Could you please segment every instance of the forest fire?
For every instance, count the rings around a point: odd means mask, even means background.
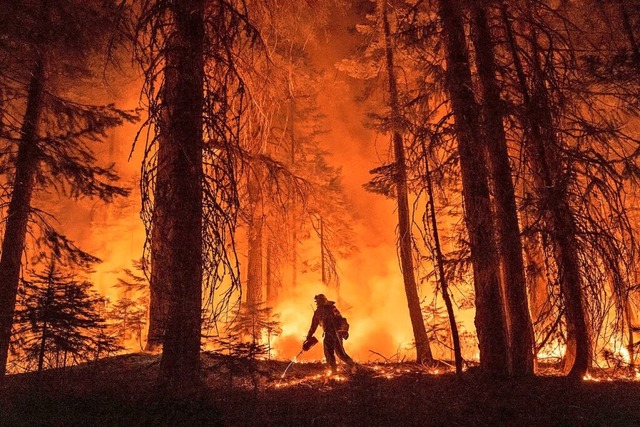
[[[332,375],[330,371],[326,371],[321,373],[302,374],[298,374],[289,379],[281,378],[278,380],[274,380],[276,388],[281,388],[301,386],[307,386],[311,387],[319,385],[333,385],[347,382],[359,375],[366,375],[371,378],[378,379],[393,380],[404,376],[439,375],[453,372],[450,370],[444,370],[441,368],[429,368],[414,364],[406,364],[388,363],[386,364],[367,364],[359,367],[360,373],[356,373],[355,376],[339,375]],[[302,367],[302,372],[307,371],[309,369]]]
[[[640,382],[640,313],[640,0],[536,0],[486,1],[344,0],[289,2],[270,0],[34,0],[0,2],[0,279],[0,383],[15,374],[59,372],[128,356],[155,359],[153,384],[176,393],[220,382],[235,390],[279,389],[284,397],[299,387],[360,390],[368,381],[386,390],[407,387],[413,378],[425,387],[454,378],[494,387],[504,379],[522,385],[566,377],[576,384]]]
[[[320,383],[324,384],[330,381],[337,383],[347,381],[347,377],[339,375],[331,375],[331,371],[327,371],[326,373],[320,374],[309,375],[301,378],[297,378],[286,380],[282,379],[278,380],[274,387],[281,388],[305,385],[312,386],[315,384]]]

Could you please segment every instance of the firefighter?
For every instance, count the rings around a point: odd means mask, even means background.
[[[319,324],[324,330],[323,339],[323,343],[325,358],[331,369],[332,374],[337,373],[336,355],[347,365],[349,372],[355,372],[356,364],[346,352],[343,345],[343,339],[348,339],[348,324],[345,319],[341,315],[333,301],[329,301],[325,295],[319,294],[314,297],[317,308],[314,312],[310,328],[305,343],[311,340]]]

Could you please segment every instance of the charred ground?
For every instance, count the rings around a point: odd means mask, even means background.
[[[142,353],[110,358],[87,365],[35,374],[10,375],[0,390],[0,418],[3,425],[503,425],[636,425],[640,422],[640,384],[632,381],[571,382],[561,377],[541,377],[517,380],[486,380],[470,372],[458,377],[452,374],[431,374],[421,367],[411,364],[365,365],[354,375],[327,381],[321,365],[313,363],[297,364],[290,369],[285,382],[279,379],[287,363],[276,361],[265,361],[254,365],[235,359],[227,359],[204,355],[203,384],[178,396],[168,394],[156,386],[159,357]]]

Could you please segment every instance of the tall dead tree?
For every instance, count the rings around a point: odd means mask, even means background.
[[[461,5],[455,0],[440,0],[438,3],[446,61],[446,83],[454,117],[462,177],[464,205],[464,215],[468,233],[473,268],[476,305],[475,323],[479,341],[480,365],[483,372],[490,375],[508,375],[508,341],[501,292],[499,258],[495,242],[488,182],[488,172],[482,156],[484,145],[480,136],[480,109],[474,97],[468,50]]]
[[[386,72],[387,72],[391,135],[394,155],[394,171],[398,220],[400,259],[405,290],[416,348],[418,362],[431,364],[434,362],[422,314],[415,276],[412,246],[412,234],[408,198],[407,175],[404,143],[402,133],[402,117],[395,71],[394,54],[391,36],[391,31],[387,13],[386,0],[378,0],[378,16],[381,21],[384,43]]]
[[[426,145],[423,140],[422,149],[424,156],[424,162],[425,166],[424,177],[427,195],[427,206],[425,215],[428,216],[433,240],[433,250],[435,257],[435,267],[437,271],[438,280],[447,312],[449,323],[453,347],[456,372],[458,374],[462,373],[463,363],[458,326],[456,322],[452,299],[450,294],[449,283],[446,276],[445,267],[445,260],[441,245],[440,236],[437,218],[435,200],[433,186],[432,172],[429,163],[429,157]]]

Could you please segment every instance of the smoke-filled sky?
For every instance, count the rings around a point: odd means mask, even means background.
[[[362,187],[370,178],[369,170],[389,161],[389,137],[377,134],[364,126],[366,106],[356,100],[362,89],[362,83],[337,70],[335,63],[353,54],[358,38],[353,25],[364,20],[364,14],[353,10],[338,10],[330,17],[327,32],[308,47],[315,64],[323,73],[324,84],[318,98],[320,108],[325,117],[324,127],[331,131],[320,136],[321,145],[329,152],[328,163],[341,168],[346,198],[354,209],[356,221],[353,225],[357,250],[347,259],[338,259],[341,286],[339,298],[334,291],[324,289],[317,274],[301,275],[299,287],[275,307],[282,323],[283,335],[275,341],[275,349],[279,358],[290,358],[298,352],[310,323],[313,309],[313,295],[324,291],[331,300],[338,299],[339,307],[351,324],[351,337],[346,344],[346,349],[355,359],[363,361],[379,359],[378,353],[388,357],[396,355],[414,357],[411,349],[412,335],[404,289],[395,247],[396,219],[393,201],[365,191]],[[87,251],[101,258],[104,262],[97,266],[93,279],[99,291],[113,299],[119,292],[112,288],[123,268],[131,268],[131,261],[141,257],[144,240],[144,228],[139,217],[141,203],[138,182],[143,143],[139,144],[130,160],[129,155],[138,124],[117,128],[107,143],[95,152],[101,160],[115,163],[125,185],[132,189],[132,195],[126,200],[120,200],[108,206],[98,202],[83,202],[79,210],[66,203],[58,205],[56,214],[69,237]],[[120,108],[134,108],[139,105],[140,79],[133,74],[112,85],[114,100]],[[304,358],[321,359],[320,345]],[[423,296],[432,292],[423,288]]]
[[[404,288],[395,246],[397,218],[393,201],[365,191],[362,185],[370,180],[369,170],[389,162],[389,139],[387,135],[377,135],[365,126],[366,106],[357,100],[362,94],[362,83],[337,70],[335,63],[353,55],[359,42],[353,23],[364,21],[364,13],[352,11],[338,11],[329,18],[331,23],[325,37],[311,48],[315,62],[324,72],[325,83],[319,97],[320,108],[326,117],[326,125],[331,131],[321,137],[323,146],[331,153],[329,163],[342,168],[344,189],[357,217],[354,227],[358,251],[345,260],[339,260],[341,288],[338,306],[351,324],[351,337],[346,343],[346,351],[360,361],[380,359],[378,353],[388,357],[415,357],[410,349],[413,340]],[[313,307],[313,295],[323,290],[319,279],[303,283],[291,300],[286,300],[277,307],[282,317],[284,331],[280,343],[276,342],[276,350],[282,350],[280,356],[287,358],[296,354],[309,326]],[[320,346],[304,357],[308,359],[321,359],[321,351]],[[329,299],[338,299],[329,290]]]

